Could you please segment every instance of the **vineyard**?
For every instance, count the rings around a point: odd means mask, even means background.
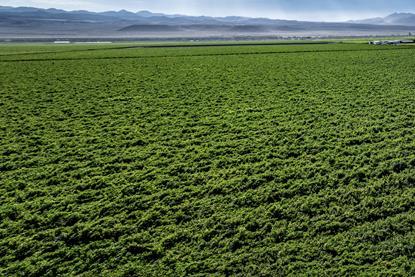
[[[356,275],[415,275],[415,46],[372,46],[360,44],[225,46],[151,48],[115,44],[102,46],[0,46],[0,276],[76,275],[85,276],[141,276],[228,275],[251,276],[305,275],[331,276]]]

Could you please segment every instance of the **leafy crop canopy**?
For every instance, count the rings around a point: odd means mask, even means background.
[[[280,275],[297,274],[336,275],[365,273],[369,275],[390,274],[414,275],[415,215],[414,210],[415,156],[414,131],[415,101],[413,71],[415,64],[415,49],[407,46],[377,48],[364,45],[336,45],[199,47],[195,48],[144,48],[68,46],[0,48],[0,275],[155,275]]]

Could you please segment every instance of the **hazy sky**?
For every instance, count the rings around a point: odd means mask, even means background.
[[[174,14],[201,15],[221,16],[234,15],[257,17],[264,17],[285,19],[339,21],[351,19],[358,19],[377,16],[383,16],[393,12],[415,12],[415,0],[115,0],[5,0],[0,0],[0,5],[7,6],[30,6],[46,8],[59,8],[69,10],[80,10],[78,9],[97,11],[126,9],[131,11],[148,10],[155,12],[160,12]]]

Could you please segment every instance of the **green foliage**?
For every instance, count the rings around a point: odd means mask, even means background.
[[[266,276],[273,275],[415,275],[415,229],[415,142],[415,86],[413,71],[415,67],[415,48],[340,44],[336,45],[265,46],[135,49],[112,49],[53,46],[12,51],[9,46],[0,46],[0,275],[40,276],[79,275],[151,276],[214,275]]]

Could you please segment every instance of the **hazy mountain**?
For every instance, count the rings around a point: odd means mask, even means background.
[[[395,25],[404,25],[415,26],[415,14],[407,13],[395,13],[386,17],[385,20],[388,24]]]
[[[415,14],[409,13],[394,13],[385,17],[381,17],[366,19],[361,20],[349,21],[350,22],[355,23],[366,24],[387,25],[396,25],[411,26],[415,26]]]
[[[379,35],[404,34],[415,31],[415,27],[410,27],[414,14],[394,14],[384,18],[369,19],[356,22],[337,23],[321,22],[306,22],[290,20],[282,20],[263,18],[252,18],[235,16],[223,17],[169,15],[147,11],[132,12],[125,10],[101,12],[91,12],[82,10],[74,11],[68,11],[56,9],[43,9],[27,7],[21,7],[17,8],[0,6],[0,38],[4,39],[11,38],[32,38],[43,37],[54,38],[77,37],[173,37],[224,37],[247,36],[290,36]]]

